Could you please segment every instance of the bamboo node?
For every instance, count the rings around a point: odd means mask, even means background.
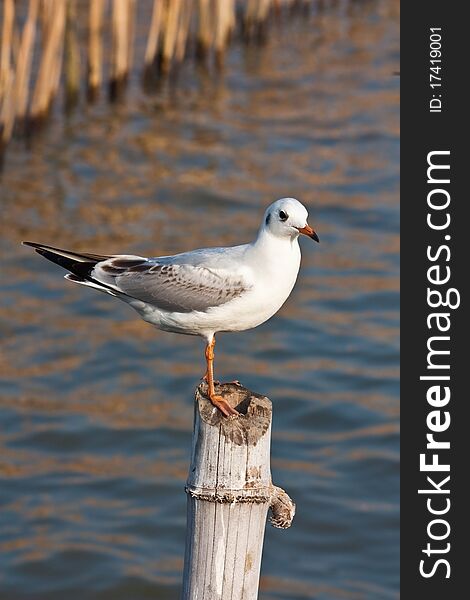
[[[272,497],[271,489],[260,490],[258,487],[255,492],[251,492],[248,490],[230,490],[230,492],[224,493],[218,490],[203,488],[198,488],[193,486],[185,485],[185,492],[194,498],[205,501],[223,504],[250,503],[259,504],[270,502]]]

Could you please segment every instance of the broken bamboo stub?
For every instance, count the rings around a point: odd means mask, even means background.
[[[188,495],[186,545],[182,600],[198,598],[202,600],[257,600],[263,541],[267,512],[271,509],[270,521],[275,527],[286,528],[290,526],[295,512],[295,506],[284,490],[272,485],[270,465],[270,449],[272,405],[269,399],[236,384],[221,384],[216,391],[240,412],[240,417],[225,418],[207,399],[207,386],[203,382],[196,391],[196,400],[191,462],[186,488]]]

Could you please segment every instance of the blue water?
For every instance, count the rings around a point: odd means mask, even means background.
[[[253,331],[218,336],[215,375],[222,380],[236,379],[273,400],[272,468],[274,483],[286,489],[298,506],[293,526],[287,532],[266,528],[259,600],[377,600],[398,598],[399,401],[398,396],[399,109],[398,54],[398,2],[335,2],[303,19],[296,17],[272,30],[264,47],[232,45],[224,72],[216,78],[187,66],[176,84],[145,95],[135,73],[124,102],[110,108],[104,99],[65,118],[57,106],[48,126],[28,149],[19,140],[10,145],[0,180],[1,219],[0,498],[0,599],[101,600],[178,599],[181,585],[186,517],[184,488],[190,452],[193,392],[204,370],[203,341],[156,331],[120,302],[64,281],[61,270],[19,244],[22,238],[100,253],[168,254],[197,247],[243,243],[254,237],[265,206],[281,196],[296,196],[309,208],[310,220],[322,242],[302,241],[303,267],[293,295],[275,318]]]

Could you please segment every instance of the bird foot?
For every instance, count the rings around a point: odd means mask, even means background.
[[[230,418],[234,418],[240,415],[237,410],[231,407],[229,403],[221,396],[213,395],[208,397],[211,402],[225,417]]]

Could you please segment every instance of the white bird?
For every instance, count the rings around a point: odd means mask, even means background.
[[[68,251],[32,242],[22,242],[36,249],[38,253],[70,271],[65,277],[69,281],[91,287],[121,299],[137,311],[144,320],[162,330],[177,333],[200,336],[206,340],[206,378],[210,401],[226,416],[239,414],[225,399],[215,393],[213,368],[215,333],[225,331],[242,331],[256,327],[272,317],[281,307],[290,295],[298,275],[301,257],[298,236],[302,233],[318,242],[319,238],[307,222],[308,213],[304,206],[294,198],[283,198],[270,205],[265,212],[257,237],[252,243],[237,246],[200,249],[171,256],[148,258],[132,255],[101,255]]]

